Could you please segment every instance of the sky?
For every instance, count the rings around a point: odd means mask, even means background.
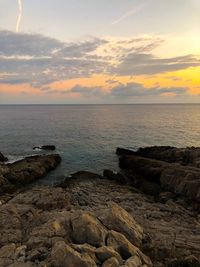
[[[200,0],[194,0],[43,0],[0,0],[0,104],[78,104],[159,103],[200,103]]]

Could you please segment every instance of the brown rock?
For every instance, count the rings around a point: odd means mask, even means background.
[[[113,257],[107,260],[103,263],[102,267],[119,267],[119,263],[117,259],[118,258]]]
[[[0,194],[2,194],[8,192],[13,192],[21,186],[23,186],[45,176],[48,172],[55,169],[61,161],[61,159],[59,155],[45,155],[43,156],[36,156],[28,157],[24,159],[14,163],[5,165],[0,164]]]
[[[149,158],[165,161],[171,163],[179,163],[182,165],[188,165],[196,167],[200,167],[200,147],[195,147],[179,148],[167,146],[152,146],[154,147],[149,147],[141,148],[134,154],[136,155]]]
[[[135,246],[128,241],[125,236],[120,233],[114,231],[110,231],[108,234],[107,239],[107,245],[113,247],[114,251],[115,250],[121,255],[122,259],[126,260],[133,256],[138,256],[142,262],[143,263],[149,265],[147,266],[152,266],[151,260],[145,255],[140,251],[140,249]]]
[[[133,256],[131,257],[125,262],[125,266],[130,267],[138,267],[142,265],[142,263],[139,257],[137,256]]]
[[[187,166],[183,166],[177,163],[172,163],[172,164],[162,161],[145,158],[137,156],[123,156],[120,160],[120,166],[125,169],[131,170],[136,173],[140,175],[146,179],[154,182],[160,184],[162,188],[166,191],[172,191],[178,195],[182,195],[192,203],[193,202],[200,204],[200,179],[199,181],[200,173],[200,169],[198,168]]]
[[[11,164],[8,164],[9,170],[9,172],[5,174],[5,176],[11,183],[18,184],[27,184],[46,175],[48,172],[55,169],[61,161],[61,157],[59,155],[55,154],[56,155],[52,155],[36,156],[28,157],[24,159]]]
[[[96,255],[100,262],[104,262],[110,258],[114,258],[113,257],[117,259],[120,264],[122,264],[122,259],[118,252],[116,252],[112,247],[106,246],[102,246],[104,247],[101,247],[97,249],[96,250]]]
[[[108,229],[117,231],[125,235],[129,240],[131,242],[135,245],[140,246],[144,237],[143,229],[142,228],[134,219],[131,215],[118,205],[114,204],[109,208],[108,209],[98,213],[98,216],[101,221]]]
[[[109,170],[104,170],[103,175],[104,177],[110,180],[114,180],[120,183],[121,184],[126,184],[127,180],[127,178],[125,177],[126,176],[120,173],[114,173],[113,171]]]
[[[88,244],[76,245],[78,244],[71,244],[71,247],[81,254],[85,254],[89,255],[91,259],[93,259],[96,263],[100,263],[97,257],[96,256],[96,247],[94,247]]]
[[[79,267],[77,266],[86,267],[95,267],[96,265],[96,263],[86,254],[81,254],[76,251],[71,247],[63,242],[64,241],[60,241],[55,244],[52,249],[51,254],[52,261],[55,267]]]
[[[74,243],[81,244],[87,243],[93,246],[98,247],[104,245],[105,241],[106,230],[105,229],[98,219],[97,219],[89,213],[85,212],[78,212],[80,213],[75,213],[71,220],[72,231],[71,236]]]
[[[35,264],[30,262],[20,263],[22,262],[16,262],[11,265],[8,266],[11,267],[37,267],[39,266]],[[42,267],[44,266],[38,265]]]
[[[46,211],[48,210],[66,208],[64,209],[69,209],[70,207],[70,198],[68,194],[66,194],[62,188],[51,188],[44,186],[40,187],[35,187],[28,191],[24,193],[20,193],[9,202],[12,203],[23,204],[30,205],[34,205],[36,208],[41,209]]]

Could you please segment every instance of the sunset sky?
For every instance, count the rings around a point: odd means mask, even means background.
[[[0,104],[26,104],[59,103],[63,104],[86,103],[200,103],[200,0],[20,0],[0,0]]]

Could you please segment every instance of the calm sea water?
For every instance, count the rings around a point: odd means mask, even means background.
[[[117,158],[115,151],[117,146],[136,149],[141,146],[157,145],[188,146],[200,146],[200,105],[196,105],[40,105],[16,106],[12,105],[0,106],[0,151],[9,157],[11,161],[27,155],[39,153],[32,150],[34,145],[52,144],[56,145],[57,151],[62,157],[63,161],[60,167],[43,181],[50,182],[61,179],[61,175],[68,175],[79,170],[83,170],[94,171],[100,173],[107,168],[117,170]]]

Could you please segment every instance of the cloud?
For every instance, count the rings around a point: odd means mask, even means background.
[[[0,83],[6,83],[10,84],[19,83],[20,80],[25,83],[29,83],[33,86],[42,86],[55,81],[93,75],[93,73],[104,72],[105,65],[100,56],[92,57],[91,52],[95,51],[95,49],[107,41],[96,38],[77,43],[63,43],[58,40],[35,34],[27,34],[15,33],[7,31],[0,31],[0,73],[8,73],[12,74],[8,80],[7,75],[1,75]]]
[[[77,85],[73,87],[69,90],[63,91],[60,93],[62,94],[77,93],[84,97],[97,97],[102,96],[104,95],[103,90],[103,88],[101,87],[87,87],[85,86]]]
[[[147,4],[145,3],[140,4],[142,3],[139,4],[132,9],[127,12],[114,21],[113,20],[112,25],[114,25],[118,24],[124,20],[137,13]]]
[[[110,90],[105,91],[103,87],[97,87],[76,85],[69,90],[61,91],[61,94],[66,94],[77,93],[83,98],[92,98],[96,97],[103,100],[107,100],[110,99],[115,100],[119,100],[121,99],[122,101],[126,99],[131,100],[138,97],[143,97],[143,98],[151,96],[155,97],[156,96],[165,96],[169,95],[172,96],[176,96],[187,95],[188,93],[188,88],[184,87],[162,87],[156,86],[158,87],[145,88],[142,84],[133,82],[131,83],[127,83],[126,85],[120,84],[119,84],[115,86]]]
[[[54,50],[57,49],[61,49],[64,45],[63,43],[55,39],[47,37],[42,36],[44,35],[35,34],[31,34],[17,33],[9,31],[0,31],[0,56],[9,56],[7,57],[17,56],[42,57],[51,55]]]
[[[200,66],[200,60],[191,55],[181,56],[182,57],[164,58],[158,58],[153,55],[154,54],[140,53],[130,53],[122,59],[121,63],[111,71],[114,73],[116,73],[119,75],[135,75],[154,74],[158,73],[169,72],[178,70],[185,69],[189,67],[193,67]]]
[[[112,96],[118,98],[131,98],[145,96],[161,96],[166,94],[181,95],[187,94],[188,88],[184,87],[162,87],[156,86],[158,87],[145,88],[142,84],[138,83],[129,83],[125,85],[119,85],[113,88],[111,92],[110,91],[110,96]]]
[[[92,38],[77,42],[64,42],[38,34],[33,34],[17,33],[9,31],[0,31],[0,84],[28,84],[33,87],[42,88],[46,88],[50,84],[57,81],[90,77],[94,75],[120,76],[147,74],[153,74],[163,72],[173,71],[200,65],[200,61],[191,55],[171,58],[158,58],[153,55],[153,50],[161,44],[165,40],[159,36],[143,36],[135,38]],[[98,91],[92,91],[98,94]]]

